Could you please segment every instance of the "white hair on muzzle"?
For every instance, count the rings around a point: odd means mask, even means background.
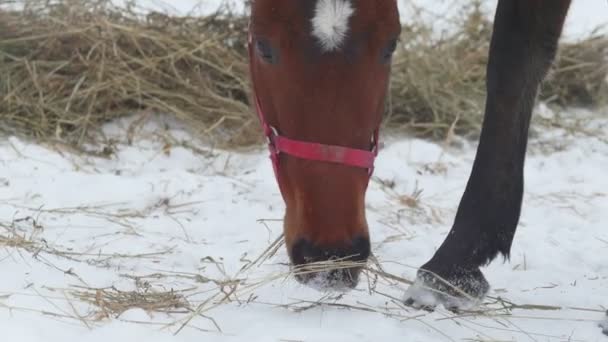
[[[314,18],[312,19],[313,35],[318,39],[322,49],[325,51],[330,51],[338,49],[345,39],[349,28],[349,20],[355,11],[350,0],[318,0],[316,5]]]

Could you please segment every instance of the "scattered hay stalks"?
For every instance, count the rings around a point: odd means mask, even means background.
[[[24,237],[16,234],[10,236],[0,235],[0,247],[4,248],[21,249],[31,252],[39,250],[39,248],[35,242]]]
[[[122,315],[123,313],[132,309],[140,309],[148,313],[164,313],[189,312],[190,305],[183,293],[171,290],[169,291],[140,290],[130,291],[121,291],[113,287],[97,289],[78,287],[70,291],[73,297],[98,309],[92,313],[94,321],[97,321],[109,318],[116,318]]]
[[[213,15],[176,17],[154,11],[144,15],[137,11],[135,1],[124,7],[116,7],[108,0],[22,0],[24,10],[0,10],[0,128],[11,134],[24,135],[43,140],[57,140],[80,147],[85,143],[98,141],[101,125],[116,118],[144,111],[171,115],[186,122],[195,135],[222,147],[245,146],[261,142],[259,125],[250,105],[250,92],[245,41],[248,18],[224,9]],[[443,139],[450,134],[476,135],[479,131],[485,98],[485,70],[492,27],[475,2],[465,6],[457,29],[438,39],[432,37],[432,28],[421,22],[412,22],[405,26],[393,67],[391,92],[387,107],[385,127],[412,132],[419,136]],[[608,36],[595,36],[577,43],[562,43],[560,57],[542,93],[543,99],[561,106],[598,106],[607,102]]]
[[[174,272],[160,273],[142,277],[127,277],[135,280],[134,288],[127,291],[111,287],[100,288],[74,285],[67,289],[45,288],[53,293],[63,293],[64,297],[44,294],[34,290],[43,299],[54,306],[55,311],[42,310],[38,308],[18,307],[6,305],[0,301],[0,308],[17,311],[35,312],[55,318],[73,320],[91,328],[99,323],[119,318],[126,322],[156,326],[168,329],[176,335],[187,327],[200,331],[221,332],[222,321],[216,321],[212,316],[214,309],[227,305],[235,304],[241,307],[248,305],[264,305],[297,313],[318,308],[330,308],[340,310],[358,311],[375,314],[400,322],[415,320],[442,334],[440,330],[424,320],[429,313],[408,307],[400,296],[405,286],[413,284],[410,280],[384,270],[379,262],[373,258],[367,264],[344,261],[322,262],[302,268],[293,268],[287,272],[265,273],[259,278],[250,277],[259,273],[253,269],[267,263],[284,242],[279,236],[274,242],[253,261],[232,276],[225,274],[222,280],[214,280],[198,274],[190,278],[194,283],[181,286],[179,290],[167,289],[166,279],[185,276]],[[342,293],[323,293],[317,300],[305,300],[295,299],[290,302],[269,302],[257,296],[257,290],[293,275],[317,271],[327,271],[361,265],[368,280],[370,297],[381,296],[381,301],[352,300]],[[585,312],[593,315],[604,312],[600,309],[530,304],[517,304],[500,297],[489,297],[480,307],[472,311],[463,310],[457,313],[437,308],[442,317],[436,320],[452,320],[458,324],[462,323],[463,329],[472,329],[467,323],[473,318],[487,318],[501,323],[501,328],[485,327],[484,332],[508,329],[526,334],[511,322],[511,318],[525,318],[525,312],[565,312],[559,316],[552,314],[547,318],[538,313],[528,318],[565,321],[579,321],[590,320],[580,317],[570,318],[566,312],[576,314]],[[132,320],[122,315],[126,312],[137,308],[152,316],[159,313],[164,314],[159,322]],[[211,322],[210,328],[202,328],[192,320],[201,318]],[[76,308],[75,303],[83,303],[87,305],[85,313]],[[204,283],[210,286],[201,288],[198,278],[208,279]],[[406,268],[412,267],[396,262],[384,261],[385,265],[393,263]],[[163,283],[149,282],[152,276]]]

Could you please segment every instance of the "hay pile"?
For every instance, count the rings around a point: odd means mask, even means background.
[[[485,85],[486,67],[493,25],[481,11],[479,1],[463,6],[463,16],[458,22],[456,31],[440,39],[433,39],[430,28],[417,23],[404,27],[401,40],[407,43],[401,46],[394,62],[391,97],[389,105],[387,126],[406,129],[424,137],[443,139],[451,130],[460,135],[477,135],[480,131],[485,103]],[[554,66],[541,89],[540,100],[563,107],[573,106],[598,107],[608,103],[608,36],[593,36],[576,43],[561,43],[559,54]]]
[[[167,113],[185,121],[197,134],[207,135],[213,140],[230,141],[241,144],[249,142],[238,132],[252,126],[248,103],[248,80],[244,41],[246,36],[247,20],[227,13],[201,18],[174,18],[158,13],[141,16],[135,7],[123,8],[114,7],[109,0],[65,0],[49,3],[39,0],[27,0],[24,11],[0,12],[0,113],[3,129],[41,139],[58,139],[79,145],[89,140],[103,122],[142,111]]]
[[[204,17],[173,17],[159,13],[139,14],[134,5],[118,8],[108,0],[25,0],[23,10],[0,10],[0,128],[10,134],[26,135],[38,139],[63,141],[78,147],[96,140],[102,124],[116,118],[140,112],[150,112],[170,114],[186,122],[195,134],[221,146],[243,146],[261,141],[258,122],[249,105],[249,83],[245,42],[248,19],[227,11]],[[387,105],[386,126],[428,137],[444,138],[452,126],[456,132],[464,135],[478,132],[485,96],[485,69],[491,26],[473,5],[458,30],[440,40],[429,38],[431,29],[418,22],[405,27],[401,45],[394,63],[391,95]],[[605,104],[608,87],[605,80],[608,73],[608,37],[592,37],[577,44],[562,44],[560,60],[544,88],[542,97],[562,106],[574,105],[595,106]]]

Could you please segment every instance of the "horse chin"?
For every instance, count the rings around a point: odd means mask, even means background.
[[[321,292],[341,292],[345,293],[354,289],[358,285],[361,268],[349,268],[347,269],[338,269],[322,271],[311,273],[303,272],[299,274],[295,274],[295,279],[300,283]]]

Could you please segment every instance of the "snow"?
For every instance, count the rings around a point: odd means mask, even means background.
[[[267,341],[272,340],[327,341],[393,340],[397,336],[412,341],[456,340],[474,338],[505,340],[556,340],[602,341],[598,324],[608,303],[608,267],[604,257],[608,251],[608,233],[605,229],[608,179],[597,176],[608,167],[608,145],[599,138],[556,130],[541,134],[531,142],[531,155],[527,163],[525,204],[510,263],[495,262],[484,271],[494,287],[482,307],[498,315],[459,317],[439,307],[433,314],[405,307],[390,298],[401,298],[407,286],[381,281],[373,285],[365,276],[356,290],[345,294],[326,294],[300,285],[288,275],[287,254],[283,247],[265,262],[244,270],[280,235],[283,206],[265,151],[237,152],[204,149],[177,124],[166,118],[151,120],[137,135],[132,145],[120,140],[133,117],[107,126],[108,136],[117,138],[116,155],[108,159],[83,156],[11,137],[0,143],[0,238],[28,242],[0,250],[0,272],[6,275],[0,285],[0,330],[19,341],[57,341],[81,339],[96,341],[142,339],[149,341],[192,341],[207,337],[215,341]],[[474,146],[464,141],[461,147],[446,148],[433,142],[392,136],[378,159],[377,178],[370,186],[368,204],[373,252],[387,272],[412,280],[417,267],[427,260],[448,232],[474,156]],[[227,303],[204,307],[206,318],[197,315],[178,335],[172,335],[189,315],[184,313],[166,314],[134,308],[110,319],[103,319],[103,305],[83,303],[76,291],[113,287],[122,291],[181,291],[194,308],[208,300],[221,301],[217,284],[206,280],[246,279]],[[559,310],[512,309],[509,316],[501,314],[496,296],[508,302],[563,307]],[[402,198],[423,188],[417,207],[410,207]],[[341,309],[333,304],[372,308],[374,312]],[[608,121],[596,120],[591,126],[605,131]],[[324,305],[305,308],[321,300]],[[392,190],[382,184],[394,183]],[[366,290],[375,285],[373,295]]]
[[[433,309],[439,306],[443,306],[450,310],[468,311],[473,310],[477,307],[482,304],[482,299],[468,297],[470,298],[465,298],[450,296],[440,293],[435,289],[429,288],[429,283],[425,283],[422,279],[417,278],[414,282],[406,291],[404,297],[406,304],[418,309]],[[458,288],[458,284],[450,284]]]
[[[509,262],[497,260],[484,271],[493,288],[481,307],[485,314],[457,315],[440,308],[431,313],[403,306],[400,300],[408,288],[404,283],[364,277],[356,290],[346,293],[323,293],[301,285],[288,276],[287,255],[282,246],[269,256],[264,252],[280,235],[284,207],[264,148],[238,152],[212,149],[188,134],[180,124],[164,117],[153,118],[137,131],[132,144],[124,140],[125,132],[138,116],[117,121],[106,126],[106,134],[117,141],[107,147],[116,153],[107,158],[81,155],[60,146],[43,145],[11,137],[0,138],[0,292],[0,329],[4,340],[24,342],[51,341],[266,341],[453,341],[465,340],[536,341],[607,341],[599,326],[608,305],[608,231],[606,227],[608,208],[608,178],[603,176],[608,168],[608,111],[589,113],[573,110],[562,115],[586,119],[585,133],[536,127],[526,165],[526,188],[522,217]],[[367,199],[373,253],[387,272],[413,281],[417,267],[426,262],[448,233],[474,158],[475,143],[458,140],[448,146],[402,136],[386,137]],[[134,307],[118,315],[105,294],[120,294],[116,291],[183,296],[193,313],[178,305],[168,313]],[[605,20],[608,10],[602,1],[576,0],[566,31],[573,37]],[[421,1],[429,11],[449,10],[448,1]],[[176,11],[190,10],[195,1],[172,1]],[[410,200],[421,190],[419,201]]]

